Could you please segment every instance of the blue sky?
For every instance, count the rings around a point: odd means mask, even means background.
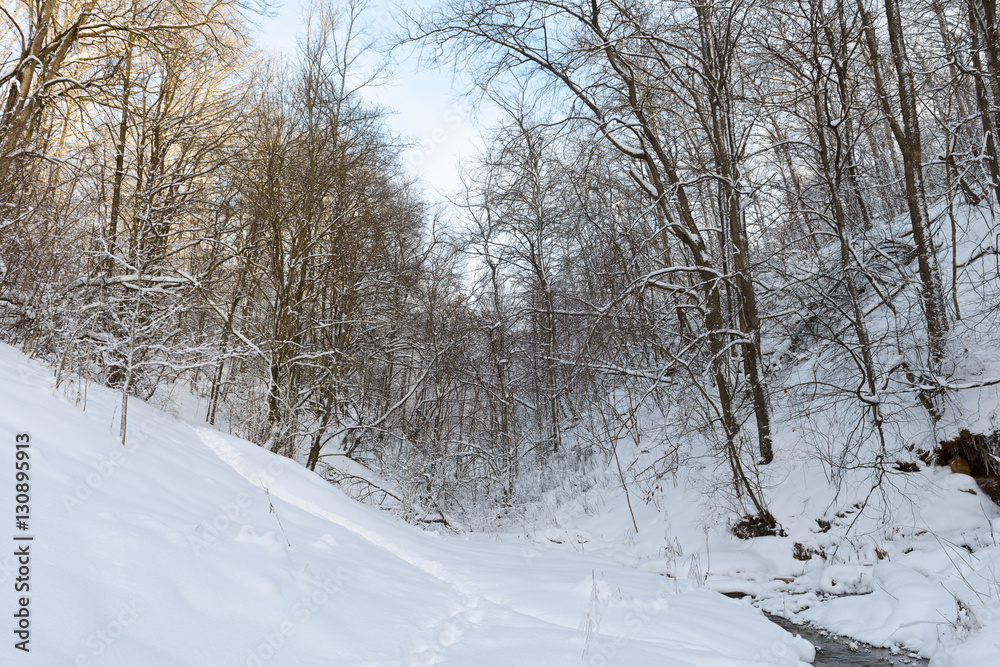
[[[394,75],[388,84],[368,91],[373,100],[396,112],[390,119],[390,126],[413,145],[404,152],[403,160],[410,175],[418,178],[427,186],[429,196],[436,199],[435,190],[444,194],[454,193],[460,186],[460,161],[474,157],[481,143],[478,128],[484,114],[478,101],[461,95],[469,89],[469,81],[456,78],[450,68],[436,69],[420,63],[418,54],[413,49],[399,51],[395,57]],[[278,6],[275,17],[261,20],[258,41],[262,47],[291,55],[295,53],[297,35],[303,30],[306,0],[286,0]],[[397,13],[393,0],[374,0],[368,12],[372,24],[376,29],[394,30]],[[400,0],[410,6],[418,6],[435,0]]]

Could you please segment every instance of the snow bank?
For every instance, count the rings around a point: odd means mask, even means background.
[[[424,533],[354,501],[299,466],[244,441],[166,415],[137,400],[130,401],[126,446],[117,440],[118,402],[115,393],[93,386],[87,388],[86,409],[62,397],[77,387],[52,388],[50,375],[7,346],[0,346],[0,440],[5,460],[0,460],[0,487],[8,515],[5,554],[0,560],[0,606],[7,621],[0,665],[144,666],[471,665],[800,665],[815,658],[812,646],[780,629],[747,604],[662,576],[623,567],[609,558],[528,544],[493,543]],[[14,439],[17,432],[31,434],[31,520],[31,534],[30,653],[16,651],[12,635],[16,569],[12,553]]]

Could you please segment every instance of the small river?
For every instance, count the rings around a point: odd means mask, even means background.
[[[855,642],[847,638],[826,634],[811,626],[805,625],[797,625],[782,617],[766,614],[771,621],[792,633],[799,635],[812,643],[817,649],[814,667],[899,667],[904,666],[908,667],[925,666],[929,663],[925,659],[909,657],[905,652],[894,655],[888,649],[874,648]],[[858,646],[858,650],[850,649],[850,644]]]

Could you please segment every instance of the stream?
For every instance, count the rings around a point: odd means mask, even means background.
[[[888,649],[870,647],[859,642],[855,642],[848,638],[827,634],[816,628],[808,625],[797,625],[782,617],[766,614],[768,619],[790,632],[799,635],[817,647],[814,667],[894,667],[901,666],[912,667],[927,666],[927,660],[910,656],[905,651],[895,655]],[[857,646],[857,650],[851,649],[851,645]]]

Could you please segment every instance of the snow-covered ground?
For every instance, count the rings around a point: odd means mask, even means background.
[[[772,497],[772,509],[788,535],[737,540],[725,523],[696,510],[705,501],[702,491],[682,483],[665,489],[656,507],[631,498],[639,530],[635,533],[624,497],[606,496],[577,504],[563,503],[547,521],[535,516],[533,528],[504,536],[610,559],[641,571],[668,575],[681,582],[699,580],[704,588],[729,593],[747,593],[762,610],[871,644],[931,658],[932,667],[998,664],[1000,638],[1000,512],[967,475],[952,474],[946,469],[927,469],[891,480],[895,488],[887,494],[895,507],[854,508],[854,498],[839,501],[823,495],[828,488],[819,472],[800,465]],[[812,517],[823,516],[824,502],[833,507],[831,527],[825,531]],[[796,544],[802,545],[799,554],[809,560],[795,559]]]
[[[528,543],[512,544],[427,533],[356,502],[298,465],[241,440],[171,416],[137,400],[129,401],[127,444],[118,441],[119,396],[97,386],[83,387],[54,387],[50,372],[9,347],[0,345],[0,486],[6,527],[0,566],[0,606],[5,623],[1,665],[155,667],[159,666],[362,665],[798,665],[813,660],[813,647],[769,622],[756,608],[700,586],[697,577],[670,578],[619,564],[609,557]],[[15,439],[20,433],[30,434],[30,515],[28,531],[15,530]],[[29,654],[15,649],[20,597],[28,597]],[[14,550],[28,544],[29,591],[16,592],[20,566]]]
[[[874,645],[930,659],[931,667],[957,667],[1000,664],[1000,510],[969,476],[919,461],[918,451],[930,452],[963,429],[986,435],[1000,430],[1000,328],[996,323],[1000,266],[997,262],[995,217],[985,206],[958,208],[958,298],[963,318],[953,323],[949,359],[941,381],[951,387],[942,419],[935,424],[905,386],[879,396],[887,422],[887,447],[880,454],[876,438],[860,439],[857,401],[810,396],[815,380],[853,387],[844,348],[816,346],[792,358],[783,377],[771,379],[775,387],[806,387],[805,392],[775,392],[775,462],[758,470],[763,496],[786,535],[739,540],[732,535],[733,508],[725,506],[725,470],[696,446],[681,447],[682,464],[658,478],[630,482],[637,532],[615,471],[579,497],[557,491],[526,512],[524,520],[509,523],[504,539],[548,544],[617,561],[623,565],[684,580],[698,579],[705,588],[733,594],[746,593],[765,611]],[[871,309],[867,323],[874,338],[893,342],[883,350],[892,355],[894,345],[917,348],[920,327],[909,326],[918,317],[902,299],[893,312],[883,307]],[[618,453],[628,472],[640,471],[662,441],[677,442],[660,416],[645,415],[641,443],[619,442]],[[941,266],[951,266],[950,241],[940,238]],[[881,359],[884,368],[897,362]],[[773,346],[788,350],[787,341]]]
[[[876,645],[929,658],[932,667],[996,664],[1000,653],[1000,509],[964,474],[916,463],[918,450],[929,451],[964,428],[992,434],[1000,425],[1000,335],[992,305],[1000,302],[992,217],[977,209],[962,211],[958,297],[964,318],[955,322],[945,381],[952,387],[943,419],[934,425],[905,388],[880,397],[892,427],[882,455],[855,435],[850,403],[776,396],[775,462],[756,471],[765,499],[786,534],[739,541],[729,529],[735,514],[718,461],[695,442],[681,442],[676,469],[654,477],[641,471],[671,437],[667,421],[648,413],[635,443],[618,443],[631,493],[626,500],[616,469],[573,476],[512,516],[481,522],[490,531],[458,535],[417,529],[353,499],[296,463],[204,425],[179,397],[182,420],[135,399],[129,401],[127,443],[119,442],[120,395],[99,386],[53,385],[51,370],[0,344],[0,513],[7,512],[0,562],[0,612],[7,621],[0,665],[242,666],[285,665],[800,665],[814,660],[814,647],[768,621],[760,610]],[[785,387],[808,386],[811,377],[832,377],[846,387],[840,349],[802,350],[784,366]],[[30,434],[30,515],[28,531],[15,526],[17,435]],[[907,312],[870,312],[875,337],[910,337]],[[30,581],[26,582],[15,552],[30,543]],[[16,650],[21,622],[30,628],[30,654]],[[15,617],[23,605],[29,609],[28,622]],[[737,601],[721,593],[752,596]],[[951,249],[942,245],[942,266]]]

